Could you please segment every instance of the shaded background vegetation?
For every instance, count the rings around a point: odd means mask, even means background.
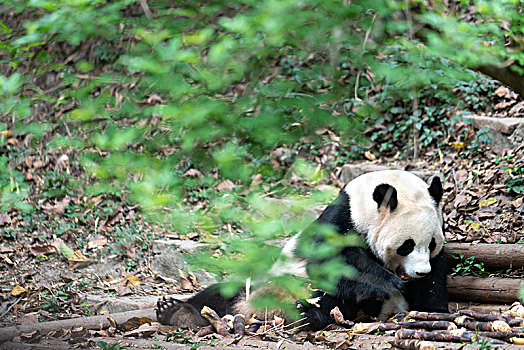
[[[1,62],[0,89],[0,166],[1,212],[17,215],[29,231],[39,226],[39,241],[66,234],[74,237],[81,249],[88,234],[97,234],[96,217],[113,217],[115,204],[124,201],[133,207],[124,231],[105,233],[124,251],[129,242],[149,242],[153,234],[132,222],[140,214],[180,235],[196,233],[219,247],[220,253],[197,260],[213,273],[235,272],[233,279],[240,283],[248,276],[260,281],[279,253],[271,240],[298,232],[312,220],[311,207],[328,202],[336,192],[316,189],[330,171],[350,160],[361,158],[366,150],[400,158],[417,158],[421,152],[436,152],[437,148],[468,137],[464,152],[466,156],[477,153],[479,140],[453,129],[463,110],[489,110],[491,103],[484,92],[493,89],[497,78],[523,96],[522,4],[518,1],[329,1],[309,0],[205,1],[4,1],[0,7]],[[319,149],[334,139],[339,145],[336,161],[319,166],[314,161]],[[38,226],[48,204],[71,221]],[[56,161],[39,163],[30,160],[43,146]],[[87,232],[78,232],[78,221],[92,224]],[[73,203],[65,199],[75,193],[84,197]],[[36,174],[19,171],[28,162]],[[283,202],[267,201],[267,197],[286,198]],[[4,229],[4,236],[17,234]]]

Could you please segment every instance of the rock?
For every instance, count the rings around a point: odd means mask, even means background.
[[[169,239],[159,239],[153,241],[152,249],[154,254],[159,254],[169,246],[175,247],[180,251],[184,253],[194,253],[209,245],[204,243],[198,242],[191,240]]]
[[[344,164],[341,168],[336,175],[343,184],[346,184],[357,177],[365,173],[386,170],[402,170],[401,168],[392,166],[387,166],[376,164]]]
[[[171,279],[177,283],[180,282],[179,269],[186,270],[188,266],[187,260],[180,248],[182,246],[187,249],[186,254],[194,253],[197,249],[201,249],[205,244],[192,241],[172,240],[160,240],[154,242],[153,249],[153,255],[151,263],[151,268],[163,278],[167,280]],[[216,282],[216,277],[202,269],[198,271],[192,271],[200,285],[207,286]],[[169,241],[177,241],[173,244],[168,244]],[[193,242],[187,244],[180,242]]]
[[[338,172],[336,175],[343,184],[346,184],[357,177],[364,174],[377,171],[390,170],[405,170],[401,168],[393,166],[387,166],[376,164],[345,164]],[[424,170],[412,170],[410,172],[421,178],[426,181],[427,181],[434,176],[439,176],[442,178],[441,174],[437,172]]]
[[[483,116],[472,115],[468,115],[463,118],[471,120],[471,123],[474,128],[479,129],[487,128],[492,131],[496,131],[503,134],[507,135],[511,135],[518,126],[524,122],[523,118],[498,118]]]
[[[83,271],[88,274],[95,274],[99,276],[112,275],[116,277],[118,275],[122,268],[125,268],[125,265],[122,259],[116,258],[102,258],[101,260],[91,265]]]
[[[492,137],[491,144],[492,149],[496,152],[501,152],[505,149],[509,149],[520,146],[522,144],[524,131],[523,132],[524,118],[497,118],[484,116],[468,115],[463,119],[470,119],[472,126],[476,129],[488,129],[490,132]]]
[[[508,139],[515,147],[517,147],[524,144],[524,122],[519,125]]]
[[[491,131],[491,137],[492,135],[491,144],[490,142],[491,147],[495,152],[500,153],[504,151],[502,150],[513,148],[513,144],[509,140],[508,136],[496,131]]]
[[[522,115],[522,114],[524,111],[524,101],[522,101],[513,106],[509,112],[510,115]]]
[[[346,184],[348,183],[355,178],[363,174],[364,174],[364,172],[361,168],[356,165],[350,164],[344,164],[339,170],[336,175],[340,181],[341,183]]]

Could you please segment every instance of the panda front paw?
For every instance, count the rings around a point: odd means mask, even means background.
[[[200,312],[195,305],[192,305],[189,301],[185,302],[169,297],[164,297],[157,302],[156,314],[158,322],[162,324],[174,326],[178,328],[185,328],[194,329],[209,325],[209,322],[200,315]]]
[[[311,307],[307,307],[302,314],[304,318],[304,322],[300,325],[301,327],[303,323],[304,328],[315,331],[323,329],[333,321],[332,319],[326,311],[327,309],[323,308]]]
[[[388,294],[391,294],[405,290],[404,289],[404,284],[401,278],[395,274],[391,273],[388,278],[387,283],[388,287],[384,288],[388,290]]]
[[[158,300],[157,304],[156,313],[157,319],[159,323],[167,325],[173,325],[173,317],[175,313],[179,310],[182,304],[179,300],[169,297],[164,296],[162,299]]]

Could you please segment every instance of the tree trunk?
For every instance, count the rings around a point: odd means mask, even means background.
[[[461,300],[478,302],[501,303],[511,303],[519,299],[519,290],[521,283],[521,279],[509,278],[482,278],[467,276],[457,277],[448,276],[447,281],[447,288],[450,300]]]
[[[483,262],[486,267],[509,268],[519,268],[524,267],[524,245],[520,244],[477,244],[473,245],[468,243],[445,243],[445,254],[448,262],[455,264],[459,261],[451,257],[459,253],[464,255],[465,259],[471,256],[475,256],[475,261]]]
[[[524,77],[515,71],[511,69],[512,64],[517,66],[517,63],[513,62],[512,61],[510,65],[504,66],[492,66],[488,65],[484,66],[480,66],[478,69],[483,73],[501,82],[511,88],[514,92],[518,94],[524,99]]]

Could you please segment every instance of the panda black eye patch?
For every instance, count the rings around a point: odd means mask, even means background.
[[[415,243],[413,239],[407,239],[402,245],[397,248],[397,254],[401,256],[406,256],[410,254],[414,249],[415,245]]]
[[[431,243],[430,241],[429,248],[430,252],[432,252],[436,247],[436,243],[435,238],[432,238]]]

